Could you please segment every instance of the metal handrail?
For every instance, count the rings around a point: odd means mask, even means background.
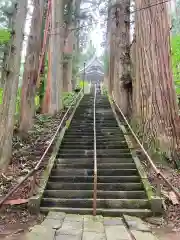
[[[60,129],[61,128],[64,121],[72,107],[74,102],[76,102],[76,101],[83,92],[81,88],[81,90],[71,103],[69,107],[63,117],[57,129],[45,151],[39,161],[36,165],[35,168],[32,169],[13,189],[0,201],[0,208],[4,202],[21,186],[28,178],[34,175],[39,168],[46,155],[55,139]]]
[[[93,125],[94,131],[94,182],[93,197],[93,215],[96,216],[96,212],[97,202],[96,203],[97,197],[97,159],[96,144],[96,85],[95,83],[94,99],[94,107],[93,105],[94,113],[94,118],[93,116],[94,121]]]
[[[114,96],[114,94],[112,94],[112,99],[122,116],[127,125],[131,132],[134,138],[139,145],[142,150],[147,158],[148,160],[148,161],[152,167],[155,172],[157,177],[160,178],[162,178],[167,185],[171,188],[179,199],[180,199],[180,192],[172,185],[171,184],[166,178],[161,171],[158,170],[153,161],[150,157],[149,155],[137,137],[127,120],[122,111],[116,102]]]

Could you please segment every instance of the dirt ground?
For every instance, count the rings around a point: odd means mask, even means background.
[[[10,207],[5,207],[1,209],[0,228],[0,240],[3,239],[13,240],[17,239],[17,240],[22,238],[23,239],[24,234],[33,226],[42,222],[44,218],[44,216],[39,214],[40,215],[34,215],[30,214],[26,208],[26,206],[11,207],[9,206]]]
[[[27,135],[20,135],[18,131],[15,130],[13,141],[13,152],[11,162],[5,174],[1,175],[0,180],[0,200],[16,185],[20,182],[29,171],[34,168],[37,163],[48,145],[50,140],[55,132],[62,118],[63,112],[52,117],[37,115],[35,119],[34,126],[31,132]],[[42,221],[44,216],[40,215],[32,215],[28,212],[27,207],[27,203],[22,204],[18,204],[20,201],[20,199],[26,200],[37,192],[35,190],[38,185],[39,177],[44,168],[45,167],[53,148],[53,145],[45,158],[39,170],[36,174],[34,178],[30,178],[8,199],[17,201],[15,205],[5,204],[0,210],[0,239],[19,239],[22,234],[35,224]]]
[[[171,191],[172,193],[172,190],[165,184],[163,180],[157,180],[157,178],[155,172],[149,167],[147,163],[142,161],[147,174],[149,180],[155,191],[157,190],[157,185],[160,184],[161,188],[161,196],[164,200],[163,203],[164,209],[163,220],[163,226],[167,226],[167,228],[169,231],[171,227],[174,233],[176,231],[180,231],[180,200],[178,204],[176,204],[168,196]],[[180,183],[180,173],[179,171],[174,169],[167,165],[161,164],[156,164],[157,168],[161,171],[169,182],[177,189],[179,189]],[[178,198],[175,197],[177,200],[178,203]]]
[[[179,240],[180,238],[180,232],[176,232],[172,231],[172,228],[163,227],[159,228],[155,227],[152,229],[154,234],[158,237],[159,240]]]

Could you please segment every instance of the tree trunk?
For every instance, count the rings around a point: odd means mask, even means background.
[[[50,94],[51,80],[50,82],[51,78],[50,80],[51,74],[51,61],[50,46],[48,49],[48,69],[47,78],[46,82],[45,93],[43,101],[42,113],[47,113],[45,114],[49,113],[49,108],[50,98]]]
[[[128,110],[129,97],[128,88],[128,84],[131,80],[130,73],[130,23],[130,0],[118,0],[119,6],[116,13],[117,14],[116,23],[116,38],[115,45],[116,43],[115,49],[116,53],[115,58],[115,87],[114,91],[117,102],[120,107],[125,115],[128,115],[129,111]]]
[[[71,92],[72,90],[72,58],[70,59],[68,59],[67,62],[64,63],[63,68],[63,91],[66,92]]]
[[[72,73],[74,68],[75,72],[73,76],[72,77],[72,90],[74,90],[77,84],[77,77],[79,68],[78,66],[80,53],[79,34],[80,31],[74,31],[74,50],[73,48],[74,54],[72,64]],[[80,22],[79,18],[80,14],[80,10],[81,0],[75,0],[75,14],[76,18],[74,20],[74,28],[77,28],[77,30],[80,26]]]
[[[6,75],[6,69],[5,71],[6,65],[5,67],[7,60],[7,59],[9,55],[9,51],[11,51],[10,47],[8,43],[6,43],[5,45],[4,43],[3,50],[1,48],[1,51],[3,51],[3,57],[0,76],[1,76],[0,83],[0,87],[3,88],[4,88],[5,81]],[[13,18],[11,17],[13,17],[10,13],[10,16],[8,18],[8,29],[12,29],[13,28],[12,23],[13,25]]]
[[[179,138],[178,115],[178,107],[176,98],[174,82],[173,81],[170,54],[170,37],[169,21],[166,4],[160,4],[153,7],[149,7],[155,2],[152,0],[148,1],[142,0],[136,0],[136,9],[147,8],[142,11],[137,11],[135,18],[135,38],[136,36],[135,51],[136,55],[135,62],[135,80],[133,84],[133,94],[134,104],[133,108],[134,114],[134,120],[137,124],[142,134],[142,141],[146,143],[149,148],[157,149],[160,148],[160,151],[166,153],[169,157],[174,156],[179,152]],[[157,0],[157,4],[161,2],[161,0]]]
[[[114,88],[114,76],[115,58],[115,28],[114,14],[114,10],[110,3],[109,8],[109,12],[108,17],[109,21],[108,23],[108,27],[107,32],[108,30],[107,38],[109,49],[108,48],[109,54],[109,60],[108,77],[108,91],[111,96]]]
[[[20,70],[20,65],[22,45],[23,40],[24,26],[26,17],[27,9],[27,0],[19,0],[15,7],[16,8],[15,13],[13,24],[14,33],[12,37],[11,51],[10,52],[9,58],[7,58],[7,70],[4,88],[3,97],[3,102],[1,107],[0,124],[0,168],[3,172],[8,165],[10,161],[11,154],[12,148],[12,141],[14,124],[15,120],[16,102],[16,97],[18,89],[19,76]]]
[[[36,85],[38,74],[39,62],[39,58],[41,51],[41,35],[42,19],[44,7],[44,0],[34,0],[33,5],[34,8],[32,18],[30,34],[28,40],[27,53],[24,68],[23,80],[22,89],[21,100],[20,123],[20,131],[26,133],[32,128],[33,124],[33,119],[35,112],[35,101],[36,89]]]
[[[50,43],[51,65],[50,69],[51,69],[50,75],[51,73],[50,80],[50,101],[48,109],[49,114],[53,114],[57,112],[63,108],[62,100],[63,78],[63,58],[64,36],[64,18],[63,20],[64,12],[64,2],[62,1],[56,0],[52,0],[52,32],[50,38]]]
[[[113,18],[112,23],[112,27],[115,28],[115,44],[111,43],[112,47],[111,46],[110,67],[110,92],[113,88],[113,90],[117,103],[120,107],[125,115],[129,115],[129,110],[128,105],[130,100],[129,99],[130,94],[129,93],[129,86],[131,82],[130,69],[130,0],[116,0],[116,3],[109,7],[109,12],[111,8]]]
[[[65,53],[65,57],[67,54],[68,59],[63,59],[67,62],[64,63],[64,76],[65,78],[63,79],[64,85],[64,89],[62,89],[66,92],[71,92],[72,90],[72,80],[73,60],[73,55],[74,51],[73,47],[75,43],[75,36],[74,31],[70,30],[74,28],[75,28],[75,23],[73,19],[72,20],[73,14],[72,14],[75,10],[75,1],[73,0],[69,2],[68,6],[69,10],[68,17],[67,25],[65,35],[65,42],[66,42],[64,47]]]
[[[43,39],[43,46],[42,48],[47,51],[47,55],[45,52],[44,57],[44,62],[45,64],[44,69],[47,63],[47,74],[44,79],[44,91],[43,98],[41,104],[41,113],[47,113],[49,112],[50,100],[50,81],[51,65],[51,61],[50,56],[51,58],[50,49],[50,37],[49,33],[51,29],[51,16],[52,12],[51,7],[51,2],[52,1],[48,0],[48,3],[46,12],[44,32]]]
[[[68,68],[68,62],[64,60],[63,67],[63,92],[68,92],[68,84],[67,80]]]

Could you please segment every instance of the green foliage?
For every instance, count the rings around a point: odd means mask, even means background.
[[[104,95],[108,96],[108,92],[107,88],[103,85],[102,87],[102,91],[103,95]]]
[[[4,89],[0,88],[0,104],[2,104],[3,98],[3,90]]]
[[[81,88],[82,90],[83,86],[84,84],[84,87],[88,85],[88,83],[89,82],[85,81],[79,79],[78,81],[77,88]]]
[[[180,93],[180,35],[175,35],[177,36],[173,36],[171,40],[172,56],[172,63],[173,73],[176,89],[177,94],[179,95]]]
[[[16,102],[16,115],[18,115],[20,111],[20,107],[21,97],[21,88],[19,88],[17,93]],[[0,106],[2,104],[3,100],[3,88],[0,88]],[[37,95],[35,98],[35,101],[36,109],[39,105],[39,98]]]
[[[66,122],[66,128],[69,128],[70,124],[70,121],[68,119]]]
[[[16,100],[16,115],[19,111],[20,107],[20,102],[21,90],[19,87]],[[3,88],[0,88],[0,104],[4,103],[3,102]]]
[[[50,116],[46,115],[40,114],[36,116],[41,123],[43,123],[47,122],[52,119],[52,116]]]
[[[0,29],[0,44],[2,45],[3,44],[7,44],[9,41],[11,37],[11,34],[9,30],[5,29]]]
[[[63,104],[64,108],[68,108],[72,102],[74,97],[75,97],[75,93],[73,92],[64,92],[63,95]]]
[[[16,114],[18,114],[20,110],[20,106],[21,96],[21,88],[19,88],[17,93],[16,102]]]

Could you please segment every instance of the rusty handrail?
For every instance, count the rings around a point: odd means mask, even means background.
[[[94,121],[93,125],[94,135],[94,181],[93,198],[93,216],[96,216],[96,212],[97,202],[96,203],[97,197],[97,161],[96,144],[96,85],[95,83],[94,98],[94,103],[93,107],[94,111],[93,121]]]
[[[30,171],[16,186],[0,201],[0,208],[4,202],[21,186],[27,179],[36,173],[36,172],[39,168],[47,153],[55,139],[67,115],[71,109],[73,105],[73,104],[79,97],[83,92],[82,89],[81,90],[78,94],[73,100],[70,105],[63,117],[57,129],[45,151],[39,161],[36,165],[35,168]],[[77,106],[77,103],[76,104]]]
[[[162,178],[167,185],[171,188],[179,199],[180,199],[180,193],[166,178],[161,171],[158,170],[153,161],[150,157],[149,155],[137,137],[127,120],[122,111],[116,102],[114,96],[114,94],[112,94],[112,99],[122,116],[127,125],[136,141],[139,145],[144,153],[148,160],[148,161],[152,167],[156,174],[156,175],[158,178]]]

